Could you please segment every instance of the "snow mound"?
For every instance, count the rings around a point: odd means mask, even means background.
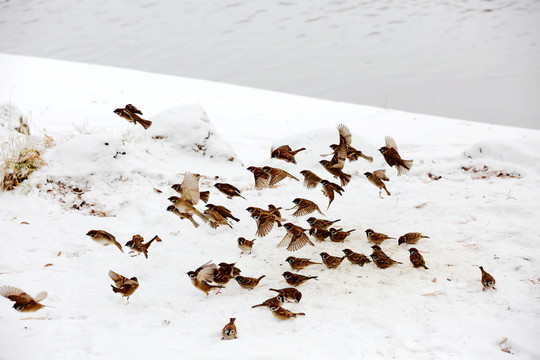
[[[540,156],[539,156],[535,145],[525,141],[517,147],[515,142],[509,142],[488,140],[476,143],[465,150],[464,155],[470,159],[489,161],[496,161],[511,164],[517,166],[537,167],[540,162]]]
[[[29,135],[28,116],[21,110],[16,106],[12,104],[2,104],[0,107],[0,126],[1,126],[7,129],[13,129],[24,134]]]

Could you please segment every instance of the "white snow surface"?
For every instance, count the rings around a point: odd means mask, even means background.
[[[16,286],[33,295],[46,290],[45,308],[35,313],[17,313],[8,299],[0,298],[0,359],[80,359],[97,358],[226,359],[322,358],[477,359],[539,359],[540,272],[539,215],[540,131],[489,125],[315,99],[204,81],[97,66],[0,54],[0,103],[12,103],[31,116],[35,136],[47,134],[57,143],[43,154],[47,164],[13,192],[0,193],[0,218],[2,249],[0,256],[0,285]],[[401,263],[383,271],[371,263],[359,268],[345,261],[334,271],[317,264],[299,272],[320,277],[300,286],[302,302],[283,306],[307,316],[285,321],[276,320],[267,309],[250,307],[274,295],[267,289],[288,287],[281,274],[290,268],[284,260],[290,255],[318,260],[322,251],[341,256],[344,247],[368,255],[372,252],[364,232],[368,227],[396,238],[407,232],[421,232],[431,237],[414,245],[422,252],[429,270],[412,268],[407,248],[391,239],[381,245],[385,252]],[[330,219],[340,219],[340,227],[357,230],[342,244],[324,241],[292,253],[276,246],[286,233],[282,228],[273,229],[268,236],[256,240],[252,255],[239,253],[237,237],[255,238],[255,223],[245,210],[248,206],[266,207],[269,203],[289,209],[297,196],[315,201]],[[354,178],[326,212],[328,202],[319,189],[309,190],[290,178],[274,188],[254,191],[252,174],[244,168],[251,165],[279,167],[302,179],[299,171],[309,169],[326,179],[333,179],[318,163],[330,144],[337,141],[336,125],[344,122],[353,134],[353,145],[375,159],[371,164],[362,159],[344,166]],[[181,181],[184,171],[201,173],[201,190],[210,190],[210,202],[228,207],[241,221],[215,230],[203,224],[198,228],[165,211],[174,192],[170,186]],[[245,291],[232,280],[220,294],[207,296],[193,287],[186,273],[208,261],[237,263],[244,276],[266,276],[253,291]],[[157,234],[164,240],[151,246],[148,259],[121,254],[114,246],[102,247],[85,235],[91,228],[110,231],[122,245],[137,233],[148,240]],[[403,158],[415,160],[411,172],[399,178],[378,152],[386,135],[394,136]],[[109,269],[139,279],[140,285],[128,304],[110,289]],[[147,132],[114,115],[113,110],[129,103],[136,105],[153,124]],[[381,198],[362,173],[382,168],[387,169],[391,196]],[[270,158],[270,147],[285,144],[308,149],[297,155],[297,165]],[[223,181],[236,185],[247,199],[227,199],[212,184]],[[237,317],[238,340],[221,341],[221,330],[230,317]],[[495,277],[497,290],[482,291],[479,265]],[[291,211],[281,210],[287,220],[307,228],[306,217],[292,218]],[[20,135],[0,126],[2,142]],[[442,177],[434,181],[429,174]]]

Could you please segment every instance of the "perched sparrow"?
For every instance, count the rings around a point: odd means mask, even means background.
[[[322,160],[318,162],[331,174],[336,178],[340,179],[341,186],[345,186],[349,183],[351,179],[351,175],[345,173],[341,170],[333,167],[331,162],[326,160]]]
[[[316,279],[319,277],[317,276],[306,276],[299,274],[292,273],[287,271],[282,274],[288,284],[293,286],[297,286],[302,284],[308,280],[312,279]]]
[[[324,264],[325,264],[328,269],[334,269],[338,267],[346,256],[340,257],[342,258],[338,257],[332,256],[325,252],[321,252],[320,255]]]
[[[114,113],[127,120],[127,121],[132,123],[136,125],[138,123],[142,125],[145,130],[149,128],[151,126],[152,122],[148,120],[145,120],[141,118],[135,113],[131,111],[126,108],[119,108],[114,110]],[[142,113],[141,112],[137,110],[138,113]]]
[[[330,236],[330,231],[321,229],[313,228],[312,227],[309,231],[309,234],[319,241],[323,241]]]
[[[237,264],[235,263],[228,263],[222,262],[218,264],[219,268],[219,270],[221,270],[225,273],[234,277],[239,275],[241,272],[241,271],[238,267],[234,266]]]
[[[261,307],[267,307],[274,306],[278,307],[282,305],[285,301],[285,296],[281,294],[279,294],[276,296],[268,299],[263,302],[263,303],[252,306],[252,308]]]
[[[404,243],[411,244],[415,244],[422,238],[430,238],[427,236],[425,236],[420,233],[415,232],[411,232],[399,237],[398,241],[398,245],[400,245]]]
[[[290,288],[276,289],[269,289],[270,291],[274,291],[279,293],[277,294],[284,296],[285,299],[295,301],[293,302],[299,303],[302,297],[302,293],[298,290],[295,288],[288,287]]]
[[[482,266],[481,266],[479,267],[482,273],[481,281],[483,286],[483,291],[485,291],[487,289],[493,288],[495,291],[496,289],[494,286],[496,282],[493,276],[492,276],[486,272],[484,270]]]
[[[205,206],[209,209],[217,211],[220,215],[227,219],[229,218],[237,222],[239,221],[239,219],[233,216],[230,210],[227,208],[223,206],[219,205],[208,204]]]
[[[132,112],[133,113],[143,115],[143,113],[133,105],[131,104],[127,104],[125,107],[125,109]]]
[[[271,310],[275,317],[281,320],[287,320],[291,318],[295,318],[296,316],[305,315],[304,313],[294,313],[288,310],[281,307],[270,306],[270,310]]]
[[[199,199],[205,203],[208,203],[209,199],[210,192],[208,191],[201,191],[203,192],[199,192]],[[182,185],[180,184],[175,184],[170,187],[174,190],[179,194],[182,195]]]
[[[395,261],[386,255],[381,249],[378,245],[374,245],[372,246],[373,252],[370,256],[378,268],[385,269],[397,263],[398,264],[402,264],[399,262]]]
[[[291,223],[287,223],[282,226],[287,230],[287,233],[277,246],[280,247],[285,247],[286,245],[288,251],[295,251],[300,249],[307,244],[314,246],[314,244],[310,241],[308,237],[305,233],[307,230],[295,225]]]
[[[196,215],[200,218],[206,223],[208,220],[207,216],[203,214],[193,206],[199,202],[200,198],[199,186],[198,182],[199,182],[200,175],[190,173],[186,171],[183,181],[181,185],[181,189],[182,194],[180,198],[175,196],[169,197],[168,200],[172,202],[177,209],[178,209],[180,213],[184,213],[192,215]]]
[[[395,166],[397,171],[397,175],[399,176],[403,174],[408,172],[412,166],[414,160],[403,160],[398,152],[397,145],[392,137],[387,136],[385,139],[386,146],[380,148],[379,150],[384,157],[386,161],[390,167]]]
[[[214,208],[209,208],[202,213],[209,219],[209,223],[212,228],[216,228],[222,225],[224,225],[228,226],[232,229],[232,226],[222,214]]]
[[[111,234],[103,230],[90,230],[86,235],[90,237],[95,241],[105,246],[112,244],[119,248],[119,250],[123,252],[123,250],[121,244],[116,241],[114,236]]]
[[[308,189],[312,189],[316,187],[318,183],[319,183],[323,180],[321,178],[311,171],[308,170],[304,170],[300,172],[304,177],[304,181],[303,185]]]
[[[295,156],[298,152],[306,150],[306,148],[302,148],[293,151],[288,145],[284,145],[275,149],[271,148],[271,158],[281,159],[289,163],[297,164],[296,163]]]
[[[326,180],[322,180],[321,183],[323,188],[322,191],[325,196],[329,198],[329,203],[327,209],[327,211],[335,196],[334,191],[340,195],[341,197],[344,190],[344,189],[338,185],[334,183],[330,182]]]
[[[253,173],[255,181],[255,188],[256,190],[260,190],[269,186],[270,180],[270,175],[263,170],[263,168],[251,166],[246,169]]]
[[[341,229],[330,228],[329,233],[330,231],[330,240],[334,242],[344,242],[344,240],[356,229],[354,229],[347,231],[341,231]]]
[[[206,296],[208,296],[210,290],[214,289],[218,289],[218,293],[223,286],[221,285],[212,285],[208,283],[214,281],[214,274],[217,270],[217,266],[211,262],[207,262],[200,267],[194,271],[189,271],[187,274],[190,278],[194,286],[198,289],[206,293]]]
[[[191,221],[195,228],[199,227],[199,224],[193,219],[192,215],[186,213],[182,213],[173,205],[169,205],[166,210],[176,215],[181,219],[187,219]]]
[[[138,234],[133,236],[131,241],[129,241],[124,245],[132,249],[132,252],[135,252],[140,253],[133,256],[135,256],[139,255],[141,253],[145,254],[145,258],[148,258],[148,249],[153,241],[161,242],[161,240],[157,235],[153,237],[150,241],[145,244],[143,244],[144,239],[139,235]]]
[[[345,250],[341,250],[345,253],[347,259],[353,264],[362,266],[366,263],[372,262],[364,255],[359,253],[356,253],[349,249],[343,249]]]
[[[231,199],[236,196],[241,197],[241,198],[245,199],[241,194],[240,190],[234,186],[226,183],[216,183],[214,186],[221,192],[227,196],[227,198]]]
[[[300,198],[297,198],[293,200],[293,204],[297,204],[292,208],[286,210],[290,210],[294,209],[296,210],[292,215],[297,217],[307,215],[315,211],[315,210],[319,212],[320,214],[324,216],[324,215],[320,210],[318,206],[313,202],[309,200]]]
[[[256,287],[259,283],[261,279],[265,277],[265,275],[263,275],[258,278],[245,277],[241,276],[236,276],[235,279],[240,286],[245,289],[251,290]]]
[[[281,169],[269,167],[270,166],[266,166],[262,168],[270,177],[269,184],[268,186],[272,186],[287,178],[291,178],[297,181],[299,181],[300,180],[296,178],[286,171]]]
[[[365,172],[364,175],[366,176],[370,183],[374,185],[379,188],[379,196],[382,197],[381,193],[382,193],[383,188],[389,197],[391,195],[387,189],[383,181],[389,181],[389,180],[385,173],[385,170],[375,170],[373,173],[369,172]]]
[[[395,239],[384,234],[375,232],[371,229],[367,229],[365,232],[367,236],[368,241],[379,245],[385,240],[390,239]]]
[[[227,339],[225,340],[229,340],[237,338],[237,329],[234,323],[236,319],[234,318],[230,318],[230,322],[226,325],[225,326],[222,331],[222,340]]]
[[[410,260],[412,264],[415,268],[422,267],[426,269],[428,269],[428,268],[425,264],[425,262],[422,255],[420,254],[416,248],[411,248],[408,250],[410,253]]]
[[[291,256],[289,256],[285,261],[289,263],[289,264],[293,270],[301,270],[307,267],[307,266],[316,264],[320,264],[322,263],[313,262],[309,259],[305,258],[298,258]]]
[[[139,286],[138,280],[135,276],[129,279],[111,270],[110,270],[108,274],[110,278],[114,281],[116,286],[111,285],[113,292],[117,293],[121,293],[124,298],[125,296],[128,304],[129,302],[129,297],[136,291]]]
[[[252,241],[244,239],[246,238],[240,237],[237,239],[238,246],[242,251],[243,252],[248,250],[250,255],[254,244],[255,240],[256,239],[250,240]]]
[[[33,312],[40,309],[45,306],[39,303],[47,297],[47,292],[40,292],[35,298],[35,299],[23,291],[17,288],[10,286],[2,286],[0,289],[0,295],[5,297],[14,302],[13,308],[20,312]]]
[[[319,229],[324,230],[328,229],[331,225],[341,220],[342,219],[340,219],[333,221],[322,219],[316,219],[315,217],[311,217],[307,219],[307,221],[311,228]]]

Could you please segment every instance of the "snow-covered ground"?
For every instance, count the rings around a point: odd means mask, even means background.
[[[0,193],[0,220],[2,248],[0,255],[0,285],[14,285],[33,295],[45,289],[49,294],[43,310],[28,314],[16,312],[8,300],[0,297],[0,359],[179,358],[358,358],[432,359],[437,358],[539,358],[537,341],[540,330],[540,266],[539,226],[540,131],[489,125],[308,98],[217,83],[112,68],[0,54],[0,102],[14,104],[29,117],[34,136],[51,135],[57,144],[43,152],[47,164],[13,192]],[[368,255],[372,252],[364,232],[368,227],[395,237],[414,230],[429,235],[415,246],[422,252],[429,270],[412,268],[406,248],[391,240],[381,244],[384,251],[402,263],[384,271],[371,264],[356,268],[346,261],[335,271],[316,265],[300,272],[320,277],[301,286],[302,302],[285,306],[307,316],[283,322],[274,318],[268,310],[250,307],[274,295],[267,289],[287,286],[281,274],[290,267],[284,261],[289,254],[319,261],[321,251],[340,256],[345,247]],[[289,209],[297,196],[316,201],[329,219],[339,219],[344,229],[356,229],[344,244],[319,241],[292,254],[276,246],[286,232],[276,228],[266,237],[257,239],[252,255],[241,254],[235,242],[239,236],[255,239],[255,223],[245,210],[248,206],[266,207],[270,203]],[[330,144],[337,141],[336,124],[345,123],[353,132],[353,145],[375,159],[372,164],[362,160],[344,166],[353,179],[329,209],[321,191],[304,189],[301,182],[288,179],[275,188],[255,191],[248,165],[280,167],[299,177],[299,171],[309,168],[324,178],[332,179],[318,163]],[[168,197],[175,194],[170,185],[180,182],[185,171],[200,172],[202,190],[210,190],[210,202],[228,207],[241,220],[230,228],[195,227],[166,211]],[[267,275],[258,287],[248,292],[231,281],[220,294],[207,296],[193,287],[186,273],[209,260],[235,262],[245,276]],[[123,244],[139,233],[147,240],[157,234],[164,240],[151,246],[148,259],[121,254],[115,247],[102,247],[84,234],[95,228],[110,232]],[[378,152],[387,134],[393,136],[404,159],[415,159],[409,175],[397,177]],[[110,289],[109,268],[128,277],[137,276],[141,285],[128,304]],[[146,132],[113,114],[113,110],[128,103],[135,104],[154,125]],[[386,167],[392,196],[379,198],[377,189],[366,181],[363,172]],[[284,144],[308,149],[297,155],[297,166],[270,158],[270,147]],[[247,199],[227,199],[211,185],[224,180],[239,187]],[[237,317],[238,340],[221,342],[221,330],[230,317]],[[497,290],[482,292],[479,264],[495,277]],[[306,217],[293,218],[290,211],[281,211],[286,219],[307,228]],[[2,142],[14,135],[0,119]]]

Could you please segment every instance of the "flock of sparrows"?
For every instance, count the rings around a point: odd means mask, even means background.
[[[267,209],[252,207],[246,209],[257,224],[256,235],[262,237],[268,235],[276,225],[286,230],[286,235],[277,245],[291,251],[296,251],[308,244],[314,246],[308,235],[319,241],[329,238],[332,242],[343,243],[355,228],[347,231],[332,226],[341,220],[318,219],[312,216],[307,219],[310,230],[286,221],[281,214],[282,208],[270,204]],[[200,226],[194,217],[214,228],[221,226],[233,227],[231,221],[239,221],[227,207],[208,203],[210,192],[199,190],[200,175],[186,172],[181,184],[171,185],[178,195],[167,198],[172,204],[165,209],[182,219],[188,219],[196,228]],[[321,178],[310,170],[303,170],[299,173],[304,176],[304,186],[312,190],[321,184],[323,193],[329,200],[327,210],[335,198],[335,193],[342,195],[344,188],[351,180],[351,176],[343,171],[346,161],[355,161],[362,158],[372,163],[372,158],[352,147],[352,136],[346,125],[338,124],[339,143],[330,145],[332,153],[321,156],[332,156],[330,160],[323,160],[319,162],[333,177],[340,180],[340,185]],[[300,271],[311,265],[324,265],[329,269],[337,269],[345,258],[352,264],[362,266],[373,261],[377,267],[384,269],[400,263],[390,258],[380,247],[383,241],[396,239],[368,228],[365,232],[369,242],[373,243],[371,258],[346,248],[342,250],[345,256],[333,256],[325,252],[320,253],[322,264],[309,259],[290,256],[285,260],[294,271]],[[265,276],[253,277],[240,276],[241,270],[232,263],[220,263],[216,265],[210,261],[187,273],[195,287],[208,295],[213,288],[218,292],[233,278],[240,287],[249,290],[255,288]],[[306,314],[292,312],[282,307],[286,301],[300,302],[303,294],[295,288],[311,279],[317,280],[317,276],[308,276],[286,271],[281,275],[291,287],[279,289],[269,288],[278,294],[253,307],[267,307],[277,319],[284,320]],[[246,169],[253,173],[255,190],[272,187],[285,179],[300,180],[284,170],[267,166],[261,167],[250,166]],[[33,298],[21,290],[10,286],[2,286],[0,290],[1,295],[15,302],[14,309],[23,312],[36,311],[43,307],[40,303],[48,295],[45,291]],[[398,176],[406,174],[412,166],[413,160],[403,160],[398,152],[397,145],[391,137],[386,137],[386,145],[379,149],[389,166],[396,168]],[[128,299],[140,287],[137,277],[128,278],[110,270],[109,275],[113,282],[112,290]],[[297,198],[292,201],[296,205],[291,208],[293,217],[307,216],[315,211],[325,216],[316,203],[304,198]],[[143,237],[137,234],[125,244],[135,256],[142,254],[147,258],[150,244],[162,241],[157,235],[145,244]],[[129,103],[122,109],[116,109],[114,113],[135,124],[140,123],[146,130],[152,123],[136,115],[143,113]],[[113,245],[123,252],[122,246],[113,235],[103,230],[90,230],[86,235],[104,246]],[[272,150],[270,156],[296,165],[295,156],[306,148],[292,150],[290,146],[284,145]],[[364,173],[370,183],[379,188],[379,197],[383,189],[390,196],[384,182],[389,181],[384,169]],[[237,197],[245,199],[238,187],[225,183],[215,183],[214,187],[230,199]],[[424,258],[416,248],[409,248],[409,260],[414,267],[427,269]],[[411,232],[398,237],[398,244],[416,244],[421,238],[430,238],[417,232]],[[233,339],[237,337],[236,319],[232,318],[222,331],[222,339]],[[480,266],[483,290],[494,288],[495,279]],[[237,243],[241,251],[251,254],[255,241],[239,237]],[[200,201],[205,203],[206,210],[202,211],[196,208]]]

